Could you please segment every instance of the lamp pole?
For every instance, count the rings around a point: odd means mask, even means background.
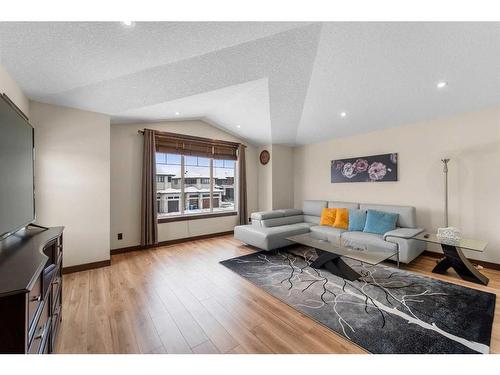
[[[443,163],[444,180],[445,184],[445,202],[444,211],[445,227],[448,227],[448,163],[450,160],[449,158],[441,159]]]

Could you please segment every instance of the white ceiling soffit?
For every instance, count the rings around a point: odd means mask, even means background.
[[[37,94],[37,89],[27,90],[35,100],[115,115],[135,109],[147,107],[260,79],[267,78],[269,89],[269,107],[271,123],[271,138],[265,143],[272,141],[276,143],[294,143],[313,63],[321,25],[317,24],[300,25],[301,27],[289,30],[229,47],[133,72],[71,89],[55,92],[46,87],[43,93]],[[8,58],[13,47],[3,47],[4,60],[9,68]],[[110,65],[107,73],[99,72],[100,77],[110,74],[115,65]],[[95,58],[101,61],[107,56],[103,50],[102,55],[96,54]],[[162,54],[167,52],[156,47],[154,53]],[[88,77],[87,81],[95,81],[96,74],[90,73],[93,77]],[[53,51],[57,43],[51,48],[46,44],[46,51]],[[24,80],[20,80],[22,87],[29,84]],[[252,25],[262,25],[266,30],[265,23],[256,23]],[[91,47],[84,51],[94,53]],[[77,57],[72,60],[78,67]],[[239,121],[244,122],[242,113]],[[13,73],[15,78],[19,73]],[[224,122],[230,121],[224,117]],[[53,84],[54,87],[62,86]]]
[[[236,136],[242,137],[255,144],[263,144],[271,140],[271,126],[269,102],[268,78],[253,81],[179,99],[172,101],[126,111],[112,117],[112,123],[147,122],[153,122],[165,120],[192,119],[200,119],[211,124]]]
[[[175,120],[186,118],[201,118],[233,134],[257,144],[277,143],[303,144],[485,108],[500,104],[500,23],[391,23],[325,23],[321,24],[252,22],[239,23],[207,22],[187,23],[183,22],[139,23],[129,29],[117,22],[99,23],[5,23],[0,23],[0,61],[31,99],[109,114],[115,122]],[[436,90],[436,82],[446,80],[449,86]],[[339,116],[345,110],[347,117]]]

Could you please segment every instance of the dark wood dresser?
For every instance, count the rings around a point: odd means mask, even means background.
[[[57,227],[45,229],[36,227],[27,227],[0,241],[0,353],[19,353],[40,354],[51,353],[54,349],[56,337],[61,319],[62,287],[63,227]]]

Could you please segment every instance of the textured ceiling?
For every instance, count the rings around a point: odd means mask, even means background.
[[[349,135],[488,107],[500,104],[500,23],[301,23],[251,22],[234,23],[212,22],[184,23],[178,22],[136,23],[132,29],[115,22],[99,23],[4,23],[0,24],[0,61],[31,99],[110,114],[113,122],[133,122],[200,118],[216,126],[256,144],[276,143],[291,144],[311,143],[327,138]],[[436,90],[436,84],[440,79],[450,82],[444,90]],[[339,116],[342,111],[348,112],[344,119]]]

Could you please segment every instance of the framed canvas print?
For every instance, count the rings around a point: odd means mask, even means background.
[[[331,160],[331,183],[358,182],[374,182],[397,181],[398,177],[397,163],[398,153],[385,154],[352,158],[336,160]]]

